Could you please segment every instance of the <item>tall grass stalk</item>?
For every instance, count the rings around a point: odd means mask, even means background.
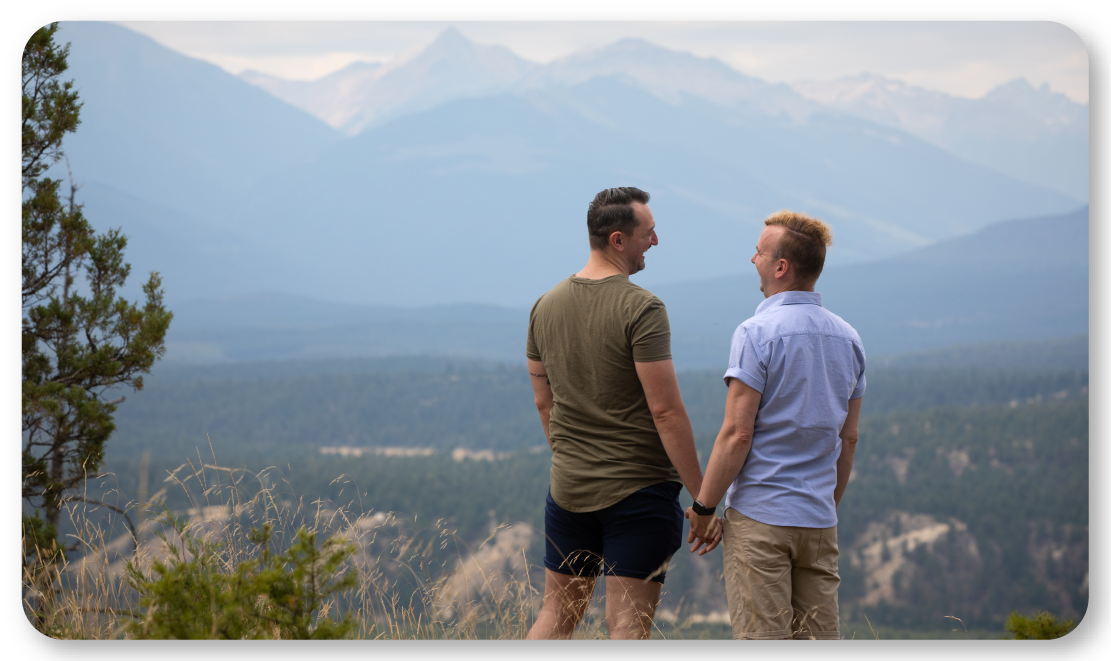
[[[528,549],[538,532],[525,523],[495,525],[487,538],[471,549],[443,519],[418,526],[415,517],[367,508],[354,481],[343,475],[334,480],[351,499],[341,504],[320,499],[308,500],[294,493],[287,479],[275,466],[256,472],[190,460],[166,475],[161,490],[142,499],[124,502],[118,490],[116,507],[132,514],[134,533],[117,514],[84,502],[71,502],[64,511],[75,531],[68,541],[76,547],[65,559],[37,572],[23,571],[24,612],[44,633],[61,639],[129,639],[128,624],[140,616],[138,594],[127,584],[127,562],[147,573],[154,558],[166,559],[168,543],[183,551],[187,546],[174,528],[150,512],[164,505],[168,491],[174,488],[187,497],[191,507],[177,515],[187,520],[184,534],[219,545],[219,570],[230,573],[241,563],[257,557],[258,547],[247,539],[251,530],[269,524],[275,549],[285,549],[301,527],[321,540],[337,536],[354,544],[356,552],[340,572],[355,572],[358,587],[327,599],[319,613],[336,619],[349,612],[357,623],[352,637],[368,639],[523,639],[536,616],[542,598],[543,570],[529,562]],[[602,605],[595,596],[574,638],[606,638]]]

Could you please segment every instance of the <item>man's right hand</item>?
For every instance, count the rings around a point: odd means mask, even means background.
[[[635,362],[635,368],[662,444],[668,457],[691,496],[696,498],[702,487],[702,474],[695,445],[692,427],[681,396],[672,359],[648,362]]]
[[[694,543],[690,550],[693,553],[697,551],[699,555],[703,555],[713,550],[721,542],[723,531],[723,521],[712,514],[704,516],[697,515],[692,508],[687,508],[685,516],[690,522],[690,531],[688,535],[688,543]]]

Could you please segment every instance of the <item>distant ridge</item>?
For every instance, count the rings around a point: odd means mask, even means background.
[[[1087,364],[1088,286],[1087,238],[1088,211],[1086,207],[1068,215],[1000,222],[975,233],[876,263],[827,268],[818,284],[826,307],[851,323],[860,332],[870,359],[878,365],[907,366],[1020,366],[1080,369]],[[170,331],[168,360],[204,363],[381,356],[449,356],[520,364],[529,309],[474,305],[403,307],[346,306],[280,294],[193,300],[175,308],[181,322]],[[753,314],[762,299],[754,272],[734,276],[648,288],[665,302],[671,323],[673,356],[679,369],[718,368],[728,359],[728,344],[736,325]],[[1013,357],[1025,346],[1031,354],[1021,361]],[[984,252],[990,246],[1001,248],[996,254]]]
[[[1063,94],[1052,92],[1046,83],[1037,89],[1024,79],[1017,79],[998,86],[979,99],[966,99],[916,87],[890,78],[866,73],[830,81],[800,81],[791,86],[803,96],[876,123],[900,129],[936,144],[970,161],[1030,182],[1052,187],[1081,201],[1088,200],[1089,106],[1072,101]]]
[[[884,367],[951,367],[1004,369],[1008,370],[1067,369],[1087,371],[1089,367],[1089,334],[1084,334],[1071,337],[1024,341],[983,342],[971,344],[961,344],[888,356],[869,357],[869,366]]]
[[[630,85],[676,105],[687,96],[768,116],[785,115],[796,121],[803,121],[822,107],[802,97],[787,85],[770,83],[742,73],[719,60],[671,50],[640,39],[623,39],[606,46],[582,50],[533,70],[519,84],[520,89],[550,89],[554,87],[573,87],[596,79],[617,78]]]

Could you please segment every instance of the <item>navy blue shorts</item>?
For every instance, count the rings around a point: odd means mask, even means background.
[[[667,562],[682,544],[684,515],[677,497],[683,485],[676,482],[665,481],[637,491],[611,506],[593,512],[577,513],[567,511],[554,502],[549,490],[546,502],[545,515],[546,550],[543,564],[546,568],[561,574],[596,577],[601,574],[652,580],[663,584]]]

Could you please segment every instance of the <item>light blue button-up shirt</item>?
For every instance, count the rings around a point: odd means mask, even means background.
[[[733,335],[729,367],[723,379],[737,378],[762,394],[756,418],[750,452],[741,470],[727,492],[723,503],[752,519],[769,525],[828,528],[838,523],[833,495],[836,482],[836,464],[841,448],[839,434],[847,416],[849,400],[861,397],[865,390],[865,353],[858,333],[844,320],[822,307],[822,294],[814,292],[786,291],[767,298],[758,307],[754,316],[741,324]]]

